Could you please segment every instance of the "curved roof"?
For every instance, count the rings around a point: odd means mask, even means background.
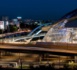
[[[65,19],[77,16],[77,9],[74,10],[64,15],[61,19]]]
[[[77,27],[77,19],[75,20],[73,20],[66,23],[65,27]]]
[[[43,40],[45,42],[64,42],[73,43],[77,43],[77,10],[76,10],[70,14],[74,13],[73,14],[73,16],[72,14],[70,18],[63,19],[58,22],[51,27],[45,36]]]

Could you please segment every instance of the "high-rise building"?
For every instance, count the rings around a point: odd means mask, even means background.
[[[2,16],[2,21],[4,21],[4,29],[8,29],[7,28],[9,24],[9,20],[8,16]]]

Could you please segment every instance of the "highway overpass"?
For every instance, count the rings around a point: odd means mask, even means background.
[[[29,53],[43,54],[47,53],[59,55],[65,55],[66,56],[71,55],[75,56],[73,55],[77,55],[77,44],[65,43],[59,43],[45,42],[38,42],[35,44],[15,44],[11,43],[13,44],[9,43],[11,44],[7,43],[3,44],[5,43],[2,44],[1,42],[0,46],[0,50],[8,51],[12,52],[16,52]]]

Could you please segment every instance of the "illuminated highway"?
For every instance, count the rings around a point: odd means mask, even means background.
[[[34,29],[29,33],[25,32],[27,33],[23,32],[10,34],[6,34],[6,36],[1,37],[0,42],[8,42],[6,43],[10,42],[14,42],[21,41],[19,42],[24,41],[25,41],[25,42],[30,39],[31,41],[33,38],[37,38],[37,36],[40,40],[40,37],[44,37],[47,32],[48,31],[44,31],[43,32],[42,27],[46,26],[42,24],[43,25],[40,25]],[[49,25],[48,23],[47,25]]]
[[[76,44],[64,44],[63,46],[63,42],[61,46],[61,44],[53,44],[49,43],[51,44],[47,43],[49,44],[45,43],[37,43],[35,44],[26,44],[28,45],[23,44],[25,45],[21,44],[22,45],[18,44],[19,45],[15,44],[14,45],[12,44],[5,44],[1,45],[0,43],[0,50],[4,50],[18,52],[23,52],[36,53],[42,53],[40,54],[45,53],[49,53],[56,54],[67,55],[65,54],[73,55],[77,55],[77,49]],[[67,45],[68,45],[68,46],[67,47]],[[49,46],[49,47],[48,48],[48,46]]]
[[[7,34],[6,37],[1,38],[0,41],[0,64],[3,64],[3,66],[7,66],[4,64],[8,63],[13,62],[17,65],[14,67],[21,66],[22,66],[22,62],[24,66],[25,65],[29,65],[28,63],[30,62],[30,64],[32,63],[36,65],[34,66],[39,66],[39,64],[42,65],[42,63],[46,66],[47,63],[51,63],[49,64],[55,63],[56,66],[54,66],[60,68],[60,63],[62,63],[61,67],[62,66],[63,68],[63,62],[69,63],[65,61],[71,60],[72,63],[77,63],[77,24],[76,26],[77,20],[77,16],[74,15],[77,13],[73,12],[74,16],[72,16],[68,18],[67,17],[68,15],[63,18],[67,18],[68,19],[63,19],[58,22],[55,24],[50,27],[52,28],[48,27],[49,32],[48,30],[48,33],[47,31],[42,33],[43,30],[41,30],[43,26],[44,26],[46,25],[41,25],[37,27],[33,30],[27,35],[24,35],[20,36],[15,34],[15,36],[10,36],[10,38]],[[44,27],[45,31],[47,28],[45,29]],[[39,38],[38,39],[38,40],[35,39]],[[49,23],[48,25],[50,25]]]
[[[77,55],[77,53],[76,49],[77,49],[75,45],[70,46],[72,47],[66,46],[68,47],[65,46],[66,44],[63,46],[62,46],[58,43],[59,44],[53,43],[47,43],[43,42],[45,43],[39,42],[35,44],[23,44],[25,45],[21,44],[22,45],[18,44],[10,44],[12,43],[8,44],[4,44],[4,42],[2,45],[0,44],[1,47],[0,48],[1,51],[10,52],[11,52],[11,55],[13,56],[2,56],[0,60],[1,61],[1,65],[2,63],[4,67],[5,66],[11,63],[13,64],[13,63],[18,65],[16,66],[14,67],[17,67],[21,65],[19,64],[18,64],[18,60],[21,59],[23,60],[23,64],[27,66],[28,66],[32,63],[34,64],[32,65],[38,66],[39,64],[40,63],[40,65],[47,65],[48,61],[50,64],[55,63],[55,66],[57,63],[59,68],[59,64],[62,63],[63,63],[67,60],[72,60],[70,57],[71,55],[75,56],[73,55]],[[40,61],[40,57],[41,57],[41,59],[43,59],[41,56],[42,55],[46,55],[47,53],[48,55],[51,54],[51,56],[50,59],[47,55],[47,57],[44,57],[44,59],[47,59],[45,61],[41,61],[43,60]],[[65,56],[67,58],[65,58],[61,57],[61,56]],[[56,57],[52,56],[53,55],[57,55],[59,56],[54,56]],[[19,55],[16,55],[16,51],[18,54]],[[20,55],[21,51],[23,54]],[[66,56],[70,56],[69,57],[68,59]],[[72,49],[74,46],[75,48],[72,50]],[[26,56],[27,53],[28,56]],[[25,54],[24,56],[22,55]]]

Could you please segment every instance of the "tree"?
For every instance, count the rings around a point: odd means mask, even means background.
[[[26,24],[24,22],[20,22],[20,28],[22,29],[26,28]]]
[[[0,28],[0,34],[4,33],[3,32],[2,28],[1,30]]]
[[[9,25],[9,30],[10,32],[14,32],[18,30],[17,26],[15,25]]]

